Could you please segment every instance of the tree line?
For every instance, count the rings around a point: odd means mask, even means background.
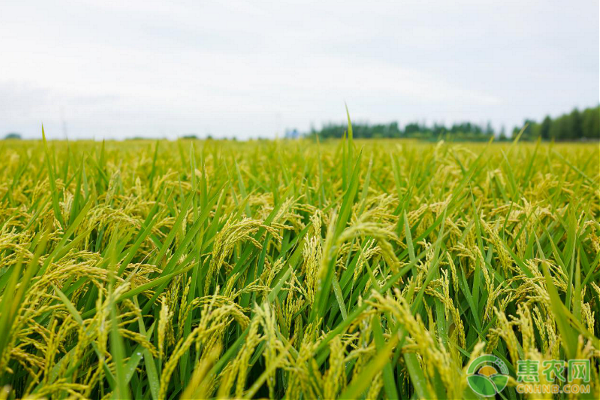
[[[536,140],[540,137],[544,140],[569,141],[590,139],[594,140],[600,139],[600,106],[579,111],[576,107],[571,113],[562,115],[553,119],[548,115],[540,122],[526,118],[522,127],[515,127],[509,137],[503,128],[499,131],[495,131],[489,122],[484,126],[469,122],[456,123],[448,127],[443,124],[435,123],[431,125],[424,123],[412,122],[401,128],[397,121],[385,124],[352,123],[354,138],[412,138],[426,140],[436,140],[441,137],[459,141],[486,141],[495,135],[498,140],[508,140],[515,137],[523,129],[521,140]],[[312,138],[317,136],[321,139],[341,138],[348,127],[343,123],[327,123],[319,130],[313,128],[305,135]]]

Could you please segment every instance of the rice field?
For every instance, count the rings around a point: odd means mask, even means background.
[[[135,141],[115,142],[5,141],[0,146],[0,399],[30,398],[159,399],[248,398],[324,399],[434,398],[483,398],[467,384],[469,363],[485,353],[498,357],[508,367],[508,385],[495,398],[516,399],[529,397],[517,391],[520,361],[589,360],[591,393],[535,395],[550,398],[599,398],[600,324],[600,173],[598,144],[535,143],[484,144],[415,142],[399,140],[341,141]],[[541,368],[533,377],[544,378]]]

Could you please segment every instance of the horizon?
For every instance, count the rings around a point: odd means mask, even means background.
[[[492,126],[490,122],[457,121],[451,125],[447,125],[434,121],[410,121],[403,124],[397,121],[393,121],[372,123],[368,120],[356,121],[348,114],[346,120],[339,122],[324,122],[318,128],[313,125],[307,130],[301,131],[297,129],[286,129],[282,134],[276,133],[274,137],[262,136],[251,136],[240,138],[233,136],[214,136],[209,133],[202,135],[195,132],[189,132],[174,136],[129,136],[100,138],[92,137],[55,137],[44,135],[44,124],[40,125],[40,136],[23,136],[19,132],[11,131],[0,137],[4,139],[31,140],[29,141],[43,140],[45,136],[48,141],[94,141],[98,142],[106,141],[165,140],[169,141],[186,140],[224,140],[241,141],[291,139],[310,139],[320,135],[324,129],[333,127],[340,128],[340,135],[347,133],[346,127],[350,117],[353,127],[375,127],[395,124],[401,131],[406,130],[409,125],[420,125],[421,129],[419,132],[428,132],[438,137],[450,135],[450,139],[454,134],[455,125],[469,124],[480,129],[482,134],[489,135],[491,127],[491,136],[502,141],[506,139],[510,140],[522,130],[542,123],[545,118],[557,122],[559,118],[566,117],[570,118],[572,114],[568,112],[554,116],[547,115],[543,118],[538,119],[528,118],[521,124],[508,129],[503,124],[500,128]],[[408,132],[405,136],[396,136],[358,137],[355,139],[417,139]],[[595,140],[594,137],[586,136],[586,132],[582,132],[583,136],[576,136],[566,140],[578,141]],[[571,111],[585,112],[600,109],[600,104],[583,109],[575,108]],[[537,137],[529,137],[523,140],[535,140]],[[331,137],[323,137],[322,140],[336,139]],[[438,128],[442,128],[442,132],[434,133]],[[457,137],[458,142],[466,140]],[[458,130],[458,133],[469,133]],[[559,141],[565,138],[555,138]]]

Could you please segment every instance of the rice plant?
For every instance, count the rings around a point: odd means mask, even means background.
[[[388,398],[479,398],[467,383],[469,363],[484,353],[494,355],[506,364],[511,378],[496,398],[515,399],[529,396],[516,391],[519,361],[590,360],[591,393],[543,395],[558,398],[599,398],[600,323],[600,170],[598,144],[497,144],[423,143],[407,141],[353,141],[351,125],[343,141],[262,141],[258,142],[194,141],[65,142],[45,141],[5,142],[0,148],[0,398],[194,399],[207,398],[367,399]]]

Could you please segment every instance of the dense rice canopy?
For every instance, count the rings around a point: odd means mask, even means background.
[[[405,141],[347,142],[315,142],[131,141],[102,143],[6,142],[0,147],[0,374],[1,398],[23,397],[150,398],[262,397],[281,398],[449,398],[474,397],[466,382],[466,365],[479,355],[490,352],[505,361],[514,379],[518,360],[592,359],[592,397],[600,396],[598,380],[600,297],[599,151],[597,144],[427,144]],[[518,398],[513,378],[501,396]]]

